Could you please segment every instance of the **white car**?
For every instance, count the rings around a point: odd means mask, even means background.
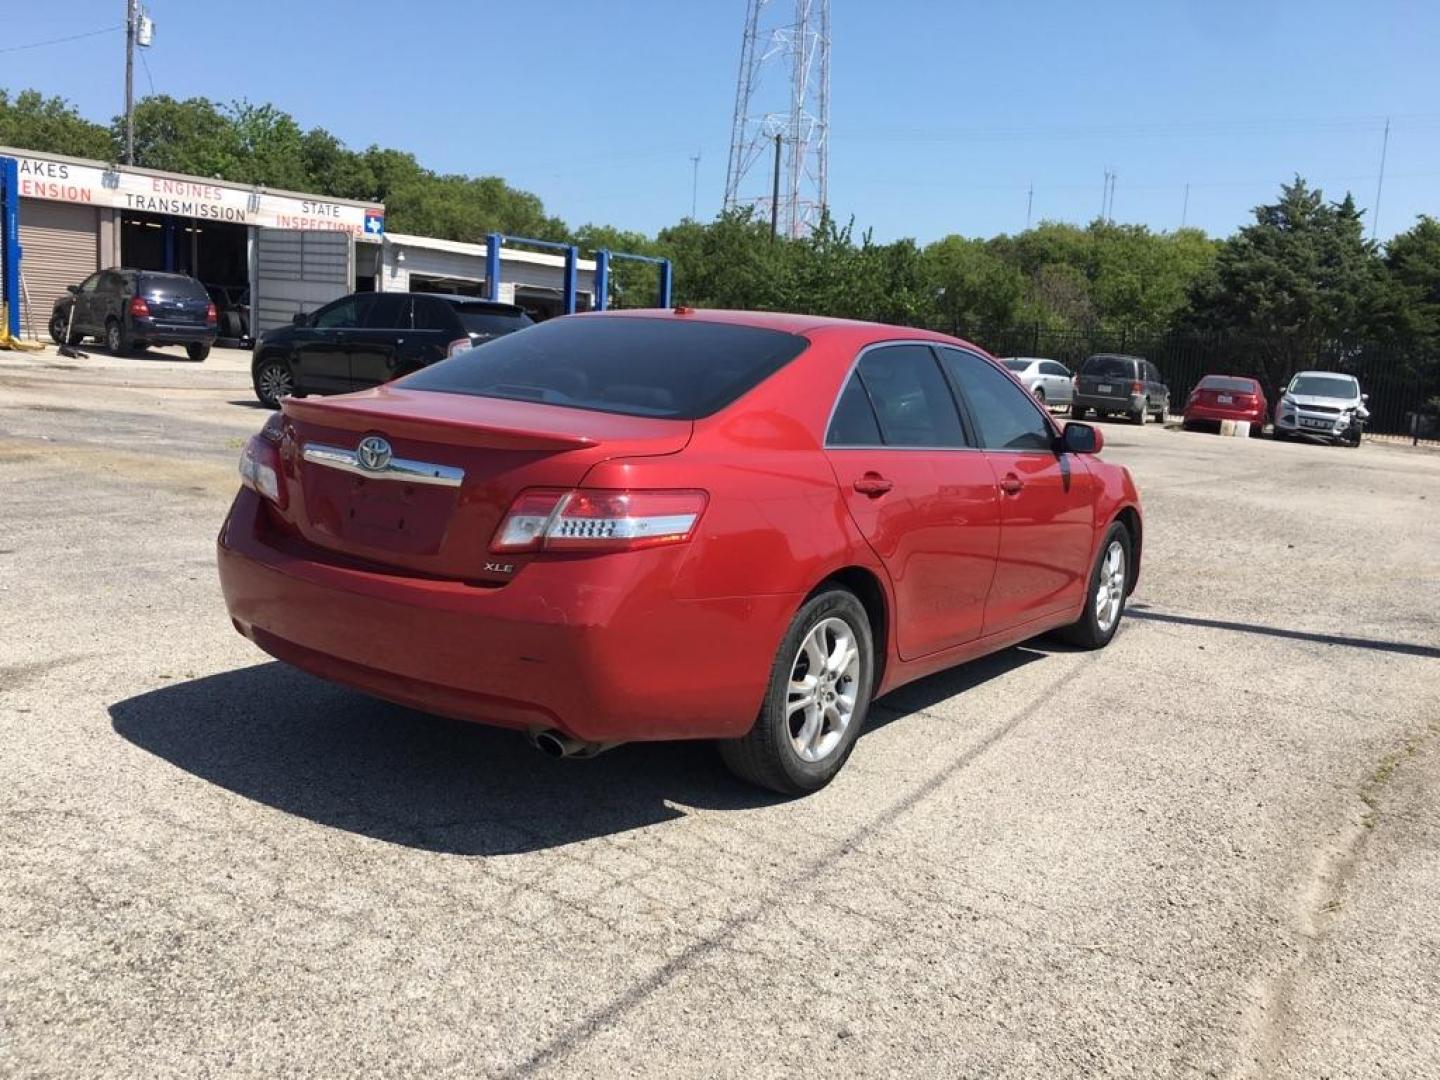
[[[1367,395],[1362,393],[1357,379],[1351,375],[1320,371],[1305,371],[1296,374],[1283,392],[1274,409],[1274,432],[1276,440],[1301,436],[1356,447],[1360,445],[1364,422],[1368,418]]]
[[[1001,363],[1015,374],[1037,399],[1047,406],[1068,406],[1072,403],[1073,387],[1073,375],[1065,366],[1053,360],[1042,358],[1013,357],[1001,359]]]

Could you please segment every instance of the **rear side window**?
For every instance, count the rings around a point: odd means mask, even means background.
[[[1012,358],[1003,360],[1000,362],[1010,370],[1018,373],[1026,370],[1030,365],[1030,361],[1023,359],[1018,359]]]
[[[405,380],[406,388],[546,403],[637,416],[694,419],[717,412],[795,358],[809,345],[805,338],[774,330],[705,321],[635,317],[582,317],[554,319],[492,340],[425,369]]]
[[[874,411],[858,373],[852,374],[837,403],[826,438],[826,445],[834,447],[875,447],[883,444]]]
[[[1044,361],[1041,366],[1041,370],[1042,374],[1053,376],[1070,377],[1070,371],[1059,363],[1051,361]]]
[[[1110,356],[1096,356],[1087,359],[1082,369],[1082,374],[1103,377],[1113,377],[1119,379],[1136,379],[1135,360],[1127,358]]]
[[[377,293],[365,318],[364,324],[365,328],[382,329],[401,329],[409,327],[409,295],[396,293]]]
[[[525,327],[533,325],[533,321],[521,310],[509,311],[499,310],[482,305],[458,305],[456,311],[462,325],[468,334],[486,337],[493,337],[514,332]]]
[[[449,303],[429,297],[415,296],[413,308],[413,323],[416,330],[442,331],[448,333],[455,333],[458,329],[458,319]]]
[[[942,348],[940,354],[947,372],[960,388],[979,433],[982,446],[988,450],[1049,452],[1054,439],[1052,430],[1029,394],[982,358],[956,349]]]
[[[885,446],[928,448],[965,447],[967,443],[954,399],[928,346],[904,344],[869,349],[861,358],[856,369],[874,408]]]

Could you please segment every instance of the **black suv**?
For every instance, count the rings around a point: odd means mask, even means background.
[[[1089,357],[1081,367],[1075,381],[1070,414],[1080,420],[1092,409],[1102,416],[1117,413],[1128,415],[1135,423],[1143,424],[1151,417],[1163,422],[1168,411],[1170,396],[1168,387],[1154,364],[1142,358],[1113,354],[1100,354]]]
[[[366,292],[347,295],[311,313],[294,316],[293,325],[267,331],[256,341],[251,373],[257,398],[264,404],[274,408],[285,395],[334,394],[363,389],[387,382],[488,340],[534,324],[524,310],[513,305],[448,294],[389,292]]]
[[[205,361],[217,335],[217,311],[202,283],[184,275],[115,267],[93,274],[78,285],[67,286],[68,295],[55,300],[49,330],[54,342],[76,345],[85,337],[94,337],[117,355],[151,346],[184,345],[191,360]]]

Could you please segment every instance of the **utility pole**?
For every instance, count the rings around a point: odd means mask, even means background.
[[[1026,231],[1030,230],[1032,217],[1034,188],[1032,180],[1029,187],[1027,196]]]
[[[125,114],[126,139],[125,144],[125,164],[134,165],[134,153],[133,82],[138,0],[126,0],[126,21]]]
[[[1113,208],[1116,180],[1118,179],[1117,174],[1111,172],[1109,175],[1109,197],[1105,216],[1107,224],[1113,224]]]
[[[701,151],[697,150],[697,153],[690,158],[692,165],[692,206],[690,216],[692,220],[696,219],[698,199],[698,166],[701,159]]]
[[[1190,184],[1187,182],[1184,189],[1184,197],[1182,205],[1181,229],[1185,228],[1188,215],[1188,202],[1190,191]]]
[[[774,166],[772,190],[771,221],[771,241],[775,240],[778,230],[782,147],[782,134],[777,132],[774,138]]]
[[[1390,128],[1390,121],[1387,116],[1385,123],[1378,181],[1372,221],[1372,243],[1376,238],[1378,231],[1379,214],[1388,146],[1388,136]]]
[[[1108,168],[1104,172],[1104,178],[1102,188],[1102,203],[1099,218],[1102,222],[1106,219],[1107,209],[1107,204],[1109,195],[1111,174]]]

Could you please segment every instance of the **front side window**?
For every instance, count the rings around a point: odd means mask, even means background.
[[[1032,397],[979,356],[951,348],[941,348],[939,352],[946,371],[958,386],[968,406],[983,447],[989,450],[1032,452],[1050,452],[1054,442],[1053,430],[1034,402]]]
[[[921,344],[899,344],[870,349],[861,358],[856,369],[873,405],[881,436],[886,446],[925,448],[965,447],[967,443],[956,405],[929,346]]]
[[[313,324],[317,329],[330,329],[353,328],[360,326],[358,296],[348,296],[323,308],[316,314]]]

